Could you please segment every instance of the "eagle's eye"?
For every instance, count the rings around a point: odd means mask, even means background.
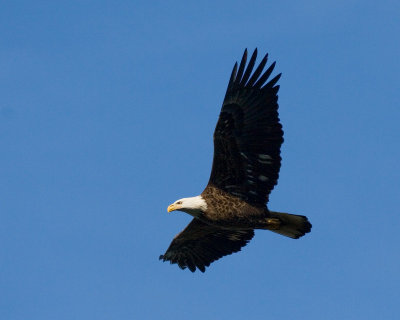
[[[182,204],[182,201],[177,201],[176,204],[178,205]]]

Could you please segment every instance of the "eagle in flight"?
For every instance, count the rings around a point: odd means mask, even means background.
[[[311,225],[306,216],[270,211],[266,206],[271,191],[277,183],[281,164],[280,149],[283,142],[283,133],[278,114],[278,83],[281,73],[268,81],[275,66],[275,61],[264,71],[267,61],[267,53],[253,73],[257,54],[257,48],[253,53],[246,68],[247,54],[246,48],[239,66],[235,62],[214,134],[214,155],[210,179],[204,191],[198,196],[179,199],[168,207],[167,212],[178,210],[193,216],[193,219],[183,231],[176,235],[166,252],[160,256],[160,260],[176,264],[183,269],[187,268],[193,272],[198,269],[202,272],[213,262],[222,257],[239,251],[253,238],[255,229],[269,230],[296,240],[311,231]]]

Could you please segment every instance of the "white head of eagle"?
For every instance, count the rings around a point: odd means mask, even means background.
[[[198,196],[192,197],[179,199],[172,204],[168,206],[167,211],[171,212],[176,210],[185,212],[195,217],[195,216],[199,216],[203,214],[207,209],[207,205],[205,200],[204,200],[202,196]]]

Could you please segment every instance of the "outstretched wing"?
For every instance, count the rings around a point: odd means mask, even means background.
[[[224,256],[237,252],[251,240],[254,235],[254,230],[231,230],[221,229],[217,227],[206,224],[197,219],[193,219],[183,231],[176,235],[164,255],[160,255],[159,259],[165,261],[170,261],[170,263],[176,263],[182,269],[189,268],[193,273],[197,268],[202,272],[214,261]]]
[[[277,75],[273,79],[266,83],[274,68],[275,62],[263,73],[267,60],[267,54],[252,74],[257,54],[257,48],[252,55],[246,69],[247,49],[246,49],[238,69],[235,63],[214,134],[214,153],[213,164],[209,184],[214,186],[242,199],[253,205],[264,206],[268,201],[269,194],[277,183],[281,163],[280,148],[283,141],[283,134],[282,127],[279,122],[277,96],[279,85],[275,85],[282,74]]]

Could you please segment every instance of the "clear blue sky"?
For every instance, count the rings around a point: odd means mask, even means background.
[[[399,228],[400,224],[400,97],[400,1],[309,1],[95,1],[4,1],[0,13],[0,317],[5,320],[84,319],[398,319],[400,282]],[[277,60],[276,72],[282,72],[279,100],[285,140],[282,150],[283,163],[279,183],[271,195],[269,207],[274,210],[307,215],[313,224],[312,233],[299,240],[287,239],[266,231],[257,231],[254,239],[243,251],[216,262],[203,274],[180,270],[177,266],[157,261],[172,239],[191,219],[182,212],[167,214],[166,207],[178,198],[200,194],[208,181],[213,151],[212,136],[232,66],[241,56],[245,47],[269,53],[271,62]]]

